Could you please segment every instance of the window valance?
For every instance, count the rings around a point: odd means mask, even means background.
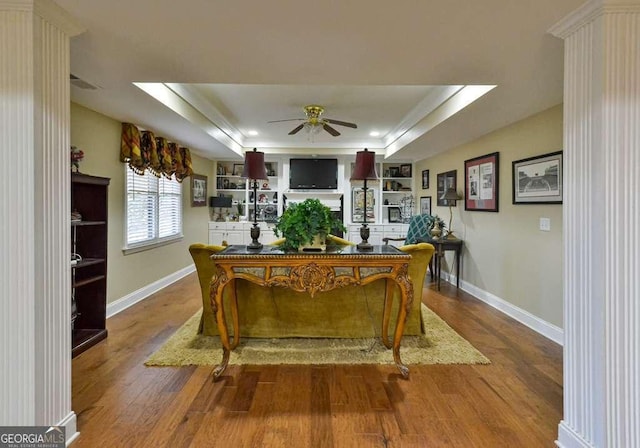
[[[176,181],[181,182],[187,177],[193,174],[190,152],[188,148],[180,146],[176,143],[170,142],[165,137],[157,137],[150,131],[140,131],[137,126],[130,123],[122,123],[122,131],[120,157],[120,161],[128,164],[135,173],[142,175],[148,170],[157,177],[164,176],[170,178],[175,174]]]

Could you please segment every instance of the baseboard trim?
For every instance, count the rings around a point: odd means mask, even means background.
[[[558,427],[558,440],[555,441],[555,445],[560,448],[594,448],[594,445],[585,440],[582,436],[577,433],[562,420]]]
[[[459,288],[521,323],[554,342],[562,346],[564,341],[564,330],[543,320],[532,314],[491,293],[487,292],[468,282],[461,280]],[[453,274],[446,277],[443,275],[440,280],[446,281],[456,286],[456,278]]]
[[[65,427],[65,431],[66,437],[65,445],[69,446],[77,439],[80,434],[77,430],[77,418],[75,412],[71,411],[64,419],[59,422],[56,426],[60,426]]]
[[[107,304],[106,313],[106,317],[109,318],[139,302],[195,271],[195,264],[192,264],[184,268],[156,281],[133,292],[121,298]]]

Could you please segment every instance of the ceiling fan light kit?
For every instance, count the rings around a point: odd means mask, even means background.
[[[306,119],[302,118],[279,120],[269,121],[268,123],[282,122],[287,121],[296,121],[301,120],[305,122],[297,126],[288,133],[288,135],[294,135],[303,129],[311,136],[319,134],[321,130],[324,130],[334,137],[341,135],[342,134],[330,125],[331,124],[348,127],[356,129],[357,125],[353,123],[321,117],[324,112],[324,107],[319,105],[306,105],[303,109],[307,118]]]

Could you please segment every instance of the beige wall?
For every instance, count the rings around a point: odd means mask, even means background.
[[[443,218],[448,226],[449,210],[445,207],[436,207],[436,174],[457,169],[457,188],[459,193],[464,194],[464,160],[499,151],[499,213],[464,211],[464,201],[458,202],[457,207],[453,208],[453,228],[456,234],[465,240],[461,279],[522,309],[562,329],[563,313],[562,293],[563,289],[562,276],[562,205],[512,205],[512,161],[556,151],[562,150],[562,106],[557,106],[437,156],[416,163],[417,196],[432,196],[432,212]],[[430,189],[421,190],[421,173],[425,168],[430,170]],[[539,230],[539,217],[551,218],[551,232],[544,232]]]
[[[124,256],[122,250],[124,243],[124,229],[125,173],[124,164],[119,161],[121,123],[108,117],[76,104],[71,103],[71,143],[84,151],[85,156],[80,166],[80,171],[85,174],[111,178],[109,189],[108,261],[107,301],[112,302],[192,264],[188,249],[189,244],[196,242],[206,243],[208,239],[207,223],[209,219],[209,207],[190,207],[190,178],[183,183],[183,229],[184,237],[181,241],[153,249]],[[207,175],[209,194],[212,194],[213,162],[192,154],[194,173]],[[155,130],[158,135],[162,135],[161,130]]]

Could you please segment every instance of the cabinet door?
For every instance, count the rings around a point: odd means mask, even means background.
[[[244,232],[241,230],[230,230],[226,232],[225,238],[227,242],[228,245],[241,245],[245,244],[244,237]],[[250,241],[250,237],[248,234],[249,239]]]
[[[377,232],[373,231],[375,232],[370,232],[370,235],[368,239],[368,242],[373,245],[382,245],[384,244],[382,240],[383,236],[383,232]]]
[[[210,245],[222,245],[222,241],[225,239],[225,234],[226,232],[222,230],[209,230],[209,234],[208,243]]]

